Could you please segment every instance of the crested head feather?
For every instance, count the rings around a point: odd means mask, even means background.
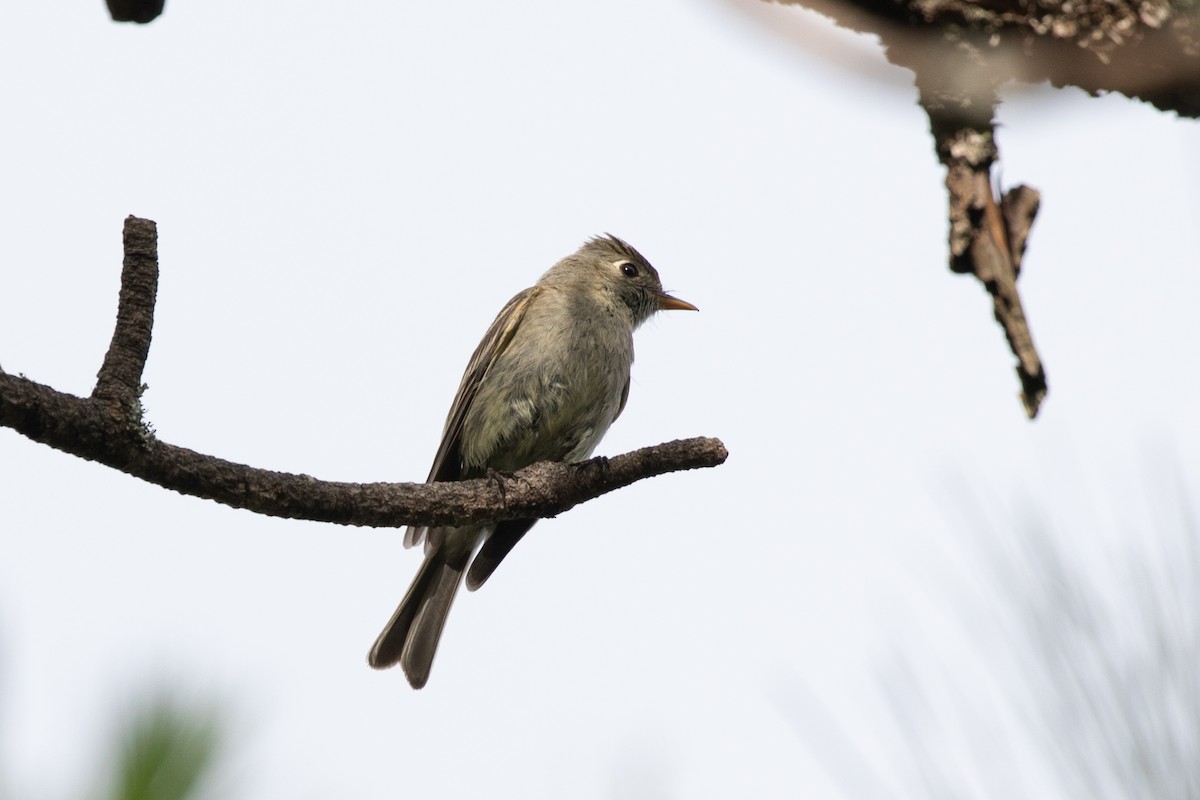
[[[638,251],[634,247],[623,240],[609,233],[593,237],[586,242],[582,249],[587,251],[627,258],[643,266],[650,266],[650,262]]]
[[[610,234],[588,239],[575,253],[559,261],[540,278],[538,284],[542,286],[568,287],[574,291],[583,291],[601,300],[614,300],[629,310],[630,320],[634,329],[659,309],[662,289],[658,273],[645,257],[626,242]],[[622,265],[632,263],[637,268],[626,273]]]

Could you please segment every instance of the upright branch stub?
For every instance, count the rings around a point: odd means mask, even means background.
[[[129,216],[125,221],[123,233],[124,256],[116,324],[111,342],[97,376],[97,382],[91,396],[94,400],[121,406],[136,403],[140,394],[141,381],[150,346],[158,281],[157,232],[154,221]]]

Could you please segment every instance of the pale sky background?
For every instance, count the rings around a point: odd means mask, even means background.
[[[1066,546],[1091,556],[1124,544],[1078,519],[1143,521],[1147,465],[1173,459],[1187,484],[1200,476],[1196,344],[1200,339],[1200,127],[1119,97],[1023,88],[1000,111],[1004,185],[1029,182],[1044,193],[1020,287],[1051,385],[1040,419],[1024,419],[1010,353],[981,286],[946,269],[943,176],[906,71],[886,65],[876,45],[803,10],[739,0],[398,3],[172,3],[150,27],[116,26],[99,3],[12,3],[0,33],[0,365],[65,391],[87,395],[113,330],[125,215],[159,223],[161,279],[145,401],[150,421],[165,441],[256,466],[349,481],[423,480],[467,356],[501,305],[590,235],[609,230],[636,245],[699,314],[664,314],[639,331],[630,404],[597,452],[610,455],[679,437],[720,436],[731,452],[724,467],[644,481],[538,525],[482,591],[459,596],[427,689],[413,693],[399,671],[371,672],[364,657],[420,561],[395,532],[276,520],[172,493],[0,431],[0,794],[42,800],[91,796],[89,777],[104,771],[115,718],[149,687],[222,700],[233,715],[217,797],[777,798],[920,797],[880,686],[881,665],[898,656],[921,670],[990,677],[959,609],[970,606],[990,526],[973,522],[972,494],[1006,520],[1038,508],[1076,535]],[[797,44],[804,37],[863,66],[850,72]],[[836,751],[863,758],[839,780]],[[1015,703],[999,680],[994,707]]]

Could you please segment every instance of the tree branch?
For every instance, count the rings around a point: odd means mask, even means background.
[[[1039,203],[1038,191],[1028,187],[1016,187],[998,202],[991,185],[991,166],[998,157],[993,120],[995,97],[993,89],[980,77],[974,82],[957,72],[953,86],[947,85],[941,72],[921,68],[917,73],[921,103],[929,117],[939,159],[947,168],[946,186],[949,198],[949,233],[950,267],[954,272],[974,274],[992,296],[995,315],[1017,360],[1016,372],[1022,387],[1021,399],[1029,419],[1035,417],[1048,389],[1045,372],[1034,344],[1017,287],[1021,259]]]
[[[1033,342],[1016,285],[1021,261],[1039,201],[1037,190],[1020,186],[996,200],[989,171],[998,157],[992,120],[998,88],[1010,79],[1078,87],[1092,94],[1116,91],[1188,117],[1200,117],[1200,5],[1194,0],[1104,0],[1100,2],[1036,2],[1017,0],[773,0],[808,7],[853,30],[878,36],[890,62],[914,70],[923,105],[929,117],[939,159],[947,168],[946,184],[949,196],[951,270],[974,274],[993,296],[994,312],[1018,361],[1016,368],[1027,415],[1034,418],[1047,391],[1046,376]]]
[[[1121,81],[1120,72],[1104,69],[1121,45],[1135,48],[1154,39],[1153,30],[1162,20],[1147,11],[1150,2],[1163,2],[1164,13],[1176,15],[1172,28],[1179,44],[1189,41],[1191,17],[1162,0],[1146,0],[1140,24],[1128,3],[1031,4],[1020,0],[990,0],[986,3],[967,0],[776,0],[782,3],[807,6],[833,18],[837,23],[857,31],[878,34],[889,61],[914,71],[921,104],[928,116],[938,158],[947,170],[950,270],[975,275],[992,297],[994,313],[1016,358],[1023,406],[1029,418],[1035,417],[1048,390],[1046,375],[1032,336],[1017,287],[1020,266],[1038,208],[1039,193],[1021,185],[998,199],[992,187],[991,167],[999,158],[993,119],[1000,86],[1013,78],[1062,80],[1068,74],[1079,80],[1088,72],[1079,67],[1080,58],[1100,67],[1094,74],[1095,79]],[[1199,75],[1200,58],[1189,66],[1179,64],[1176,55],[1163,55],[1181,70],[1176,76]],[[1139,51],[1145,56],[1154,52],[1149,45]]]
[[[1066,3],[1052,0],[837,0],[771,0],[812,8],[851,30],[878,35],[894,64],[911,66],[893,57],[893,47],[908,50],[918,47],[948,45],[969,56],[992,74],[997,85],[1011,79],[1033,83],[1048,81],[1055,86],[1076,86],[1092,94],[1115,91],[1185,117],[1200,118],[1200,6],[1193,0],[1110,0]],[[952,75],[957,65],[947,61],[941,67]]]
[[[152,21],[162,14],[166,0],[107,0],[110,15],[115,22],[132,22],[144,24]]]
[[[273,516],[364,526],[461,525],[508,519],[552,517],[578,504],[649,477],[682,470],[715,466],[726,460],[728,451],[718,439],[702,438],[674,441],[611,458],[595,458],[581,464],[539,463],[509,476],[450,483],[343,483],[249,467],[159,441],[144,421],[139,398],[141,377],[149,350],[158,273],[155,223],[130,217],[125,224],[125,257],[116,328],[91,398],[79,398],[0,370],[0,426],[9,427],[35,441],[118,470],[174,491]]]
[[[123,234],[124,256],[116,326],[110,345],[98,374],[92,398],[117,404],[135,403],[140,394],[141,380],[150,345],[158,280],[157,231],[155,222],[130,216],[125,221]]]

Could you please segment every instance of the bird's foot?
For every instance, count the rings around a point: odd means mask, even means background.
[[[581,466],[588,469],[594,469],[605,473],[609,468],[609,458],[605,456],[598,456],[581,463]]]
[[[486,478],[495,485],[497,490],[500,494],[503,502],[507,502],[506,491],[506,481],[520,480],[515,472],[503,471],[496,470],[489,467],[486,473]]]

